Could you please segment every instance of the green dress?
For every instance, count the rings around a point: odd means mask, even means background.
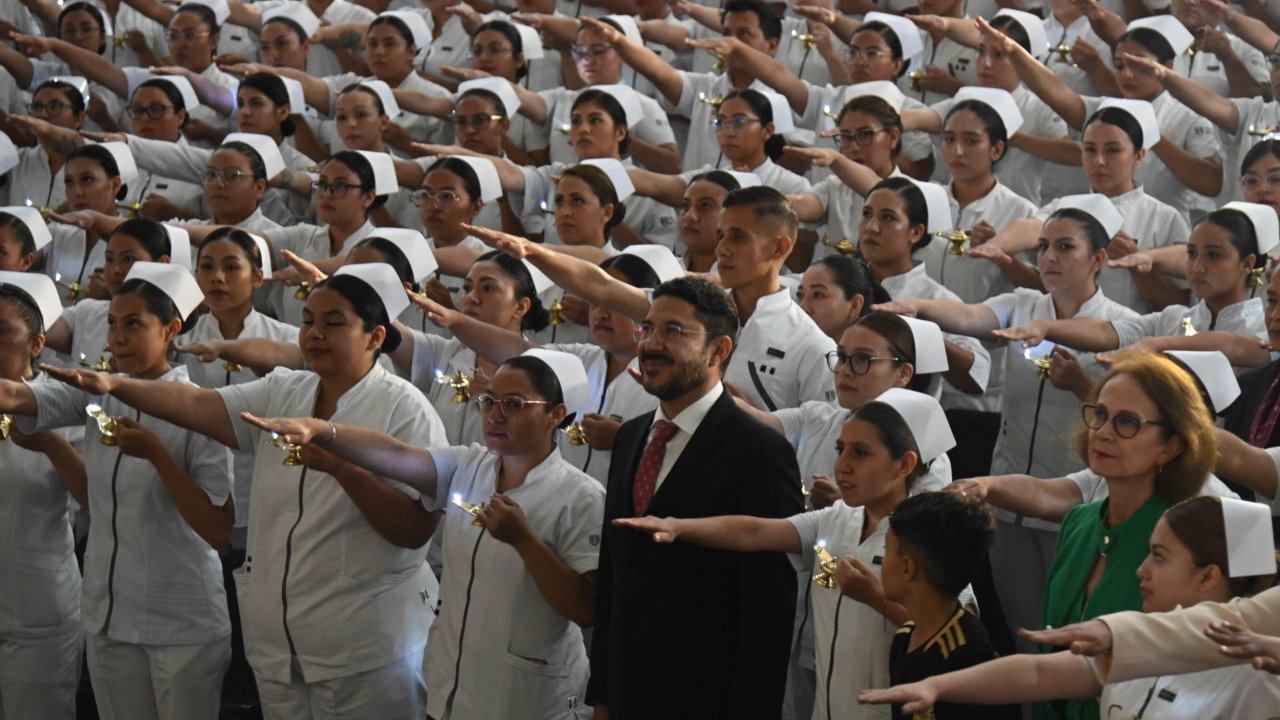
[[[1150,537],[1159,519],[1173,503],[1154,493],[1128,520],[1108,529],[1101,519],[1106,500],[1077,507],[1070,511],[1062,523],[1057,550],[1045,590],[1044,621],[1046,627],[1060,627],[1120,611],[1142,611],[1143,603],[1136,571],[1148,555]],[[1032,720],[1098,720],[1101,715],[1097,699],[1086,699],[1034,704]],[[1106,566],[1092,593],[1086,592],[1087,583],[1098,558],[1106,556]],[[1042,652],[1060,651],[1059,648],[1041,647]]]

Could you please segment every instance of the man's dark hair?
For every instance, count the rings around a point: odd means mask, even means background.
[[[775,188],[761,185],[730,191],[722,205],[722,211],[735,207],[751,207],[757,220],[761,223],[772,223],[777,225],[777,231],[788,236],[794,240],[797,235],[799,224],[798,217],[785,195]]]
[[[729,14],[741,12],[749,12],[757,15],[762,33],[766,40],[780,40],[782,33],[782,22],[771,6],[762,0],[730,0],[724,5],[721,15],[722,22]]]
[[[680,277],[661,284],[653,292],[654,300],[666,296],[674,297],[693,305],[698,321],[705,327],[708,334],[706,338],[708,343],[716,338],[723,336],[727,337],[736,345],[739,320],[735,305],[727,292],[719,286],[704,279],[693,277]]]
[[[900,553],[911,556],[920,564],[926,580],[936,591],[956,597],[975,577],[994,540],[995,526],[990,508],[981,500],[948,492],[926,492],[908,498],[900,503],[889,518],[890,526],[898,540]]]

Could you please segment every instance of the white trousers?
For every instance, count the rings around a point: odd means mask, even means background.
[[[184,645],[143,645],[116,641],[95,633],[87,633],[86,640],[88,666],[100,720],[218,720],[222,680],[230,662],[230,637],[204,644]]]
[[[1056,552],[1058,535],[1056,531],[1030,528],[997,519],[997,533],[990,555],[994,584],[1007,623],[1020,653],[1034,653],[1035,648],[1017,635],[1018,628],[1039,629],[1043,621],[1044,591]]]
[[[384,667],[345,677],[308,683],[303,680],[296,659],[291,675],[291,683],[282,683],[257,676],[261,707],[265,720],[423,720],[426,716],[426,685],[422,674],[423,650],[419,650]]]
[[[77,625],[73,630],[54,636],[42,638],[0,638],[0,720],[74,720],[76,715],[75,696],[79,684],[84,637],[83,629]]]

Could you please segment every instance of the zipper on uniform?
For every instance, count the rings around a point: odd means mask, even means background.
[[[305,480],[308,468],[304,467],[300,476],[298,486],[298,515],[288,534],[286,544],[286,552],[284,570],[281,583],[282,619],[285,634],[292,656],[297,657],[296,648],[289,628],[288,617],[288,605],[287,582],[291,564],[294,534],[302,521],[304,510],[304,500]]]

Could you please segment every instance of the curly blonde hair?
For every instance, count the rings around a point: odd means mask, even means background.
[[[1101,390],[1113,378],[1126,374],[1137,381],[1158,409],[1163,425],[1157,427],[1168,437],[1178,436],[1182,441],[1183,448],[1179,455],[1162,467],[1155,481],[1155,491],[1170,502],[1177,503],[1199,494],[1218,458],[1217,440],[1210,410],[1205,405],[1195,379],[1170,359],[1162,355],[1148,352],[1127,357],[1114,364],[1111,369],[1092,389],[1088,403],[1096,403]],[[1073,442],[1076,455],[1088,465],[1088,429],[1082,422]]]

